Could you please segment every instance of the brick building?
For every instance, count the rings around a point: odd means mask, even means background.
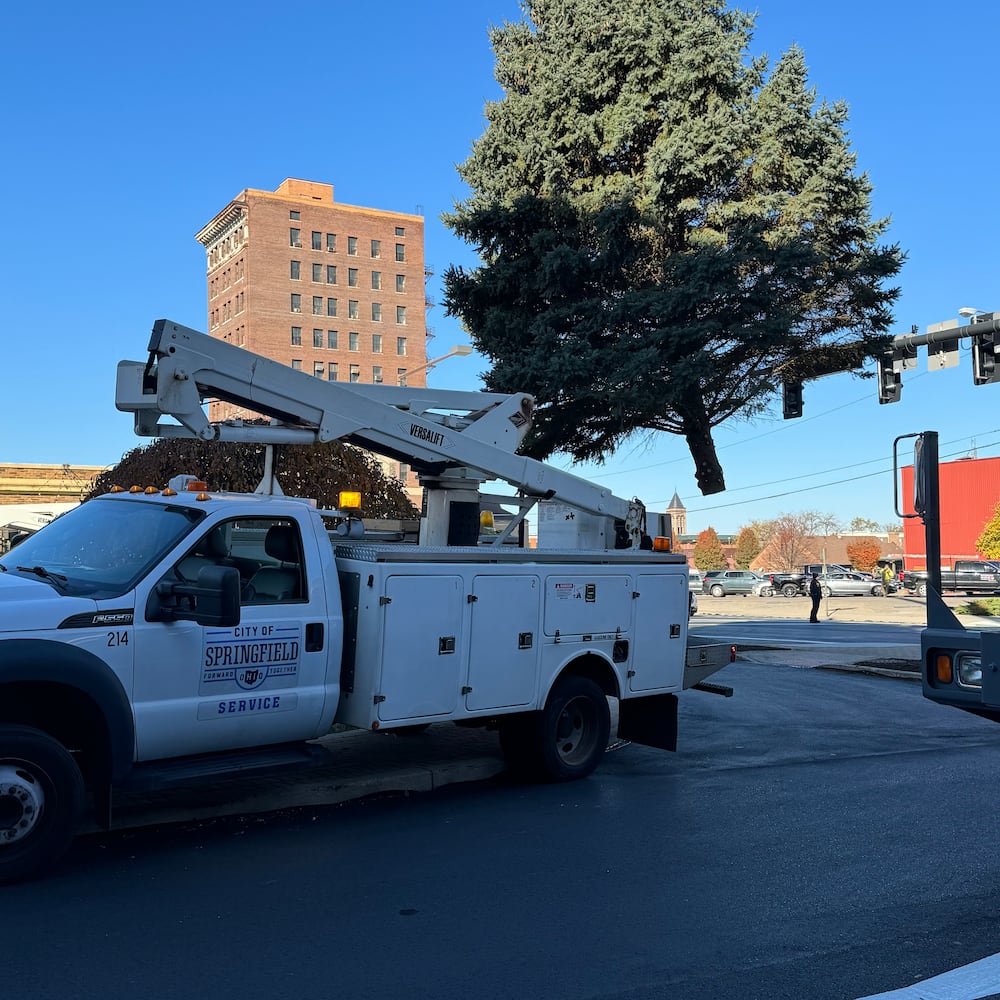
[[[207,250],[208,330],[214,336],[323,379],[372,383],[405,384],[409,369],[415,369],[410,384],[425,385],[426,359],[423,217],[336,203],[332,185],[288,178],[273,192],[246,188],[195,235]],[[246,415],[216,402],[210,409],[210,420]]]

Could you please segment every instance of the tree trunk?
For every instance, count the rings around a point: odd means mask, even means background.
[[[684,421],[684,436],[695,464],[696,481],[703,495],[710,495],[726,490],[723,469],[718,459],[710,427],[706,419],[703,423],[698,423],[686,417]]]

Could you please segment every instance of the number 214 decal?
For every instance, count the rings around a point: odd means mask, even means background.
[[[129,633],[126,631],[112,631],[107,633],[107,647],[126,646],[129,644]]]

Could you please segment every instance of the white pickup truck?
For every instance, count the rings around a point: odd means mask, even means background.
[[[25,877],[51,864],[67,848],[88,807],[98,821],[111,824],[112,790],[140,780],[146,787],[189,770],[224,772],[258,754],[262,763],[279,749],[324,735],[335,722],[373,730],[449,721],[495,727],[510,765],[551,781],[584,777],[596,766],[609,739],[609,698],[619,699],[619,737],[669,750],[677,745],[677,696],[732,660],[732,647],[688,645],[688,568],[682,554],[636,548],[586,550],[467,544],[449,546],[387,542],[367,537],[349,511],[320,511],[313,502],[272,493],[225,494],[182,475],[165,487],[136,487],[95,498],[57,519],[0,558],[0,882]],[[163,385],[142,394],[146,409]],[[278,376],[317,381],[284,369]]]

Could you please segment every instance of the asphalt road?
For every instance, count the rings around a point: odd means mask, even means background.
[[[729,699],[689,691],[682,701],[679,753],[669,754],[630,745],[610,753],[594,777],[565,786],[520,786],[501,779],[420,795],[83,839],[55,877],[0,892],[5,993],[37,1000],[116,997],[299,1000],[308,997],[467,999],[718,1000],[857,998],[904,985],[1000,951],[999,857],[1000,822],[990,790],[1000,767],[1000,727],[926,702],[912,681],[737,662],[718,676],[737,692]]]

